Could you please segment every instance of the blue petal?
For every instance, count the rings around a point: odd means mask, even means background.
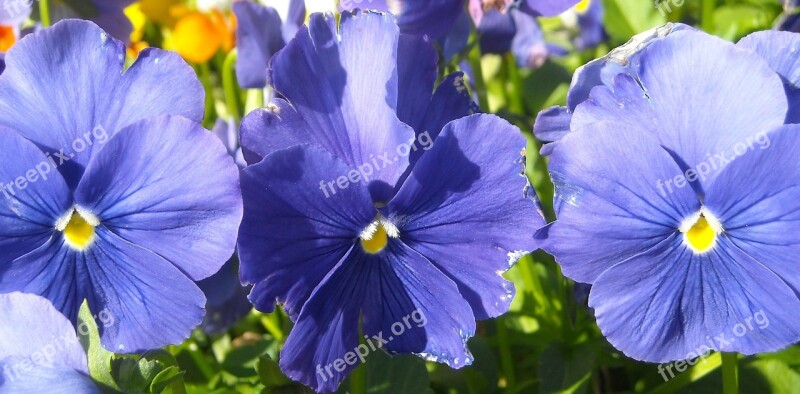
[[[578,3],[581,0],[524,0],[522,3],[522,9],[540,16],[554,16],[562,13]]]
[[[282,22],[278,13],[274,8],[247,1],[233,3],[233,11],[237,19],[236,35],[238,52],[236,71],[237,79],[240,85],[245,88],[264,88],[267,84],[267,71],[271,57],[285,45],[282,29]]]
[[[785,312],[800,309],[800,301],[786,284],[771,271],[742,252],[725,235],[721,236],[715,248],[705,254],[696,255],[683,244],[681,235],[677,234],[664,240],[660,245],[620,263],[605,271],[595,282],[590,295],[590,306],[595,309],[598,325],[610,343],[631,358],[651,362],[666,362],[694,358],[710,349],[748,355],[780,350],[800,340],[800,315]]]
[[[371,275],[362,279],[370,282],[363,307],[364,332],[371,337],[381,336],[389,342],[384,348],[391,353],[414,353],[430,361],[444,363],[453,368],[460,368],[470,365],[473,359],[467,347],[467,340],[475,335],[475,318],[469,305],[460,292],[458,286],[429,260],[411,247],[400,242],[390,242],[385,252],[378,255],[368,255],[356,249],[347,264],[358,264]]]
[[[397,22],[403,34],[425,35],[435,40],[445,35],[452,28],[459,16],[464,6],[464,0],[401,0],[396,2],[395,8],[391,8],[397,15]]]
[[[0,376],[0,394],[40,393],[57,394],[101,394],[102,392],[98,386],[85,374],[70,368],[61,367],[49,368],[35,368],[20,374],[19,377]],[[13,368],[20,365],[10,361],[4,363],[0,361],[0,368]]]
[[[16,357],[18,363],[21,359],[30,360],[36,368],[64,367],[76,372],[88,373],[87,359],[72,323],[54,307],[47,299],[35,295],[15,292],[16,293],[0,294],[0,319],[4,324],[0,325],[0,360]],[[19,370],[2,370],[6,378],[17,379]]]
[[[345,255],[359,235],[373,220],[377,213],[364,183],[346,180],[352,170],[340,160],[313,146],[296,146],[270,154],[259,164],[248,167],[242,172],[242,189],[246,208],[239,236],[240,275],[243,283],[256,284],[250,297],[258,309],[266,312],[272,311],[276,300],[282,304],[290,316],[296,318],[312,291]],[[340,178],[345,180],[344,187],[336,185]]]
[[[398,94],[397,115],[400,120],[417,131],[421,130],[423,118],[430,105],[438,72],[438,55],[435,48],[421,37],[406,35],[401,35],[399,39],[397,60],[398,84],[399,89]]]
[[[0,257],[0,279],[4,276],[9,262],[45,244],[53,232],[56,221],[70,210],[72,206],[70,193],[62,177],[55,169],[53,164],[35,145],[9,130],[0,128],[0,146],[4,147],[0,153],[0,193],[0,249],[3,253]]]
[[[555,256],[565,275],[579,282],[594,283],[601,273],[619,262],[653,247],[679,228],[682,222],[700,209],[700,203],[691,187],[673,188],[669,182],[681,173],[681,169],[669,154],[643,131],[609,122],[600,122],[563,138],[551,158],[550,171],[556,190],[554,203],[559,219],[547,228],[543,249]]]
[[[85,167],[106,139],[125,126],[142,119],[166,113],[185,116],[197,121],[203,118],[203,90],[192,69],[176,54],[156,49],[146,49],[126,72],[122,73],[126,47],[89,21],[69,20],[57,23],[53,27],[26,36],[9,51],[6,58],[7,68],[0,78],[0,125],[14,129],[38,145],[47,152],[62,152],[71,160],[59,168],[71,188],[77,184]]]
[[[170,262],[153,252],[132,244],[102,226],[96,229],[97,233],[95,244],[81,254],[75,256],[77,264],[90,279],[90,285],[82,289],[92,312],[98,314],[104,311],[112,318],[106,322],[98,323],[102,343],[105,348],[117,353],[137,353],[183,342],[202,321],[206,299],[196,284]]]
[[[730,43],[699,31],[680,31],[651,43],[640,56],[640,71],[636,79],[623,74],[615,77],[613,86],[599,86],[593,89],[590,99],[576,109],[572,124],[573,131],[598,120],[620,120],[628,125],[649,132],[665,147],[679,156],[686,165],[693,168],[707,160],[710,154],[729,151],[735,144],[753,137],[759,132],[772,129],[783,124],[787,111],[787,100],[781,80],[762,59],[751,52],[742,50]],[[708,100],[711,89],[716,100]]]
[[[260,162],[263,158],[276,151],[286,148],[306,143],[318,143],[319,130],[313,130],[289,103],[281,99],[275,99],[265,108],[257,109],[248,114],[242,121],[240,131],[243,156],[247,163],[251,165]]]
[[[8,292],[19,291],[39,295],[46,298],[64,315],[73,322],[77,323],[78,312],[81,304],[85,298],[84,293],[91,285],[88,279],[85,266],[79,262],[80,256],[64,243],[64,237],[59,233],[54,235],[40,247],[28,253],[5,265],[0,276],[0,292]]]
[[[511,50],[511,45],[517,31],[515,21],[510,12],[502,13],[495,9],[489,9],[483,16],[477,28],[477,30],[480,35],[480,45],[482,53],[503,54]]]
[[[466,347],[466,340],[474,334],[475,323],[468,305],[460,296],[455,284],[434,267],[428,260],[401,242],[391,241],[386,249],[378,255],[367,255],[357,245],[337,265],[314,291],[304,307],[281,353],[280,367],[288,376],[309,386],[320,392],[333,392],[340,383],[360,362],[356,354],[359,343],[359,317],[363,310],[364,334],[373,342],[360,347],[363,354],[378,350],[381,343],[376,337],[389,342],[383,346],[391,352],[415,352],[431,361],[443,362],[455,367],[470,365],[472,357]],[[396,323],[404,326],[401,333],[399,326],[392,328]]]
[[[550,46],[545,42],[542,30],[535,18],[522,12],[515,10],[510,10],[509,13],[514,20],[517,30],[512,42],[512,51],[516,59],[518,66],[530,68],[537,68],[544,64],[550,54],[549,50]]]
[[[537,210],[538,204],[531,190],[526,190],[526,182],[522,174],[520,152],[525,145],[525,140],[519,130],[494,115],[473,115],[450,123],[434,143],[432,148],[424,154],[385,211],[385,215],[399,226],[401,240],[430,260],[443,272],[457,283],[463,296],[470,304],[477,319],[483,319],[496,316],[506,312],[513,296],[513,285],[500,276],[521,253],[515,252],[534,249],[531,237],[545,222]]]
[[[101,223],[123,239],[160,255],[195,280],[201,280],[217,272],[233,253],[242,213],[238,168],[217,138],[194,122],[178,117],[163,116],[139,122],[126,128],[111,139],[93,159],[75,193],[76,203],[96,215]]]
[[[787,164],[795,161],[800,144],[797,138],[800,126],[788,125],[777,130],[763,134],[749,146],[744,141],[741,148],[745,153],[727,166],[708,190],[704,204],[717,216],[732,243],[781,277],[796,293],[800,295],[800,272],[796,269],[800,248],[796,235],[800,229],[800,196],[797,191],[800,187],[800,172]]]
[[[212,335],[222,334],[251,311],[252,306],[247,297],[250,290],[246,287],[242,286],[238,277],[238,265],[235,260],[231,260],[222,267],[219,272],[197,284],[207,298],[206,313],[202,326],[206,332]]]
[[[363,302],[367,295],[367,287],[373,284],[375,267],[365,266],[362,261],[346,259],[352,249],[347,250],[344,258],[335,264],[324,278],[324,282],[316,288],[310,296],[286,341],[280,355],[280,367],[285,374],[293,380],[301,382],[320,393],[334,392],[341,382],[355,367],[357,360],[350,366],[343,361],[347,353],[355,350],[359,345],[359,318]]]
[[[414,137],[411,129],[396,118],[398,91],[397,60],[398,30],[390,16],[369,12],[360,12],[356,14],[344,13],[338,33],[333,15],[313,14],[308,27],[301,30],[289,44],[273,58],[272,75],[276,90],[285,96],[308,125],[315,138],[311,140],[328,150],[354,168],[371,162],[374,157],[394,153],[398,146],[411,143]],[[377,201],[387,201],[393,187],[408,165],[408,157],[397,157],[397,161],[378,172],[370,187]],[[272,130],[259,130],[263,133],[272,133]],[[253,152],[254,147],[246,147]]]
[[[771,68],[783,78],[787,95],[789,99],[789,112],[786,119],[786,123],[800,123],[800,57],[798,53],[800,49],[800,34],[788,32],[770,31],[763,31],[754,33],[742,39],[737,45],[741,47],[750,49],[767,61]]]
[[[442,48],[443,56],[446,61],[452,60],[454,56],[460,53],[466,49],[468,44],[469,36],[472,30],[472,23],[469,14],[464,10],[456,20],[452,29],[444,36],[439,39],[440,44]]]
[[[534,126],[534,133],[537,138],[544,142],[550,142],[557,141],[564,137],[570,130],[570,124],[572,119],[572,115],[567,107],[555,106],[542,111],[538,114]]]

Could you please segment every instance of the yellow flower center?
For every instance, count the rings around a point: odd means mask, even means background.
[[[370,254],[377,254],[386,248],[389,238],[397,238],[399,234],[398,229],[390,222],[379,215],[360,235],[360,239],[361,245],[364,251]]]
[[[382,225],[378,225],[377,229],[370,239],[366,239],[362,238],[361,241],[362,248],[369,254],[376,254],[383,250],[388,243],[388,235],[385,229]]]
[[[583,0],[576,5],[575,6],[575,10],[580,14],[584,14],[588,11],[589,7],[591,4],[591,0]]]
[[[56,229],[63,233],[65,242],[71,249],[78,251],[83,251],[89,248],[94,242],[96,238],[96,232],[95,227],[99,224],[97,218],[91,214],[78,208],[75,208],[56,223]]]
[[[701,254],[710,250],[715,246],[717,237],[722,231],[721,225],[717,219],[713,217],[714,216],[704,210],[697,215],[689,219],[682,225],[680,230],[684,235],[684,240],[689,247],[697,254]]]

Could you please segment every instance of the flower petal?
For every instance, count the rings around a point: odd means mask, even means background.
[[[237,18],[236,34],[238,57],[236,65],[236,73],[239,84],[244,88],[264,88],[267,84],[267,71],[271,57],[285,45],[283,38],[281,17],[275,9],[255,2],[243,1],[233,3],[233,11]]]
[[[53,368],[34,368],[21,374],[17,377],[0,376],[0,394],[37,393],[45,392],[49,394],[72,394],[76,393],[87,394],[101,394],[102,392],[90,377],[71,368],[59,367]],[[9,360],[8,362],[0,362],[0,368],[13,368],[18,365]]]
[[[0,294],[0,320],[4,322],[0,327],[0,360],[15,357],[31,360],[36,367],[50,368],[55,367],[65,367],[78,372],[88,373],[87,357],[79,341],[74,327],[70,321],[55,308],[47,299],[31,294],[15,292],[6,294]],[[5,377],[17,378],[15,374]]]
[[[354,251],[347,264],[354,263],[354,259],[360,260],[363,269],[371,271],[370,284],[363,309],[364,332],[371,337],[380,335],[389,342],[384,346],[390,353],[414,353],[430,361],[444,363],[453,368],[460,368],[472,364],[472,356],[467,347],[467,340],[475,334],[476,325],[472,310],[455,283],[434,266],[432,262],[410,247],[400,242],[390,242],[384,252],[378,255],[367,255],[360,250]]]
[[[157,49],[145,50],[131,67],[122,73],[126,47],[91,22],[76,20],[65,20],[52,27],[26,36],[10,50],[6,57],[6,69],[0,77],[0,124],[15,130],[48,152],[62,152],[69,160],[60,170],[71,187],[75,186],[89,161],[107,139],[121,128],[141,119],[167,113],[186,116],[198,121],[203,117],[203,90],[192,69],[175,54]]]
[[[598,325],[610,343],[634,359],[651,362],[666,362],[694,358],[710,349],[749,355],[779,350],[797,342],[800,337],[800,315],[785,312],[800,309],[800,301],[779,277],[735,247],[725,235],[721,236],[715,248],[705,254],[696,255],[683,244],[682,236],[676,233],[654,248],[620,263],[604,272],[594,283],[590,296],[590,306],[595,309]]]
[[[752,34],[742,39],[737,45],[751,50],[766,60],[770,67],[783,78],[787,95],[789,99],[789,112],[786,119],[786,123],[800,123],[800,75],[800,58],[797,54],[800,49],[800,34],[792,32],[774,31],[760,31]]]
[[[63,236],[59,233],[54,235],[41,246],[27,254],[20,257],[4,266],[0,278],[0,292],[11,292],[18,291],[38,295],[48,299],[60,312],[74,323],[77,323],[79,309],[84,297],[84,291],[90,286],[84,265],[80,263],[80,256],[69,247],[65,245]]]
[[[416,131],[420,131],[421,123],[431,101],[438,72],[438,55],[436,49],[422,38],[417,36],[401,35],[399,39],[397,60],[398,84],[399,89],[398,96],[397,115],[400,120],[411,127]]]
[[[242,212],[238,169],[225,148],[215,136],[194,122],[180,117],[162,116],[137,123],[128,127],[109,140],[88,166],[86,173],[75,193],[76,204],[96,215],[101,223],[119,236],[136,245],[147,249],[163,257],[195,280],[201,280],[217,272],[233,253]]]
[[[334,16],[327,14],[312,14],[308,28],[303,28],[291,42],[273,58],[271,77],[277,91],[284,95],[306,122],[314,136],[313,141],[343,160],[353,168],[370,162],[373,158],[383,154],[392,154],[401,144],[410,144],[414,137],[412,129],[398,120],[396,113],[398,93],[396,63],[399,32],[391,16],[372,12],[360,12],[355,14],[343,13],[340,29],[337,33]],[[387,201],[393,187],[408,165],[408,157],[396,157],[398,161],[379,172],[370,188],[377,201]]]
[[[762,136],[752,150],[734,160],[723,171],[708,190],[704,204],[720,220],[725,232],[737,247],[774,272],[790,285],[796,294],[800,294],[800,273],[796,268],[800,260],[800,244],[796,236],[800,228],[800,171],[786,164],[795,162],[800,143],[796,137],[800,130],[799,125],[788,125]]]
[[[76,256],[79,265],[84,267],[86,275],[90,276],[91,286],[85,289],[90,309],[94,314],[105,310],[113,319],[107,324],[98,324],[102,343],[105,348],[116,353],[141,353],[145,351],[183,342],[202,321],[206,299],[196,284],[170,262],[153,252],[133,244],[101,226],[97,228],[96,242],[82,254]]]
[[[532,234],[545,223],[538,210],[538,202],[530,189],[525,190],[526,180],[521,176],[522,168],[520,153],[526,142],[519,130],[494,115],[473,115],[450,123],[434,143],[432,148],[424,154],[385,211],[388,218],[398,225],[401,240],[434,263],[436,267],[457,283],[462,294],[470,303],[476,318],[481,319],[498,316],[507,310],[513,297],[513,286],[499,275],[509,267],[509,253],[533,248]],[[487,138],[493,144],[486,144]]]
[[[701,203],[690,186],[674,187],[670,182],[681,173],[681,169],[668,152],[641,130],[610,122],[600,122],[574,133],[569,134],[561,140],[550,161],[550,172],[556,191],[554,202],[558,218],[544,233],[547,237],[542,248],[555,256],[565,275],[579,282],[593,283],[601,273],[617,263],[653,247],[679,228],[683,220],[699,211]]]
[[[543,16],[555,16],[567,10],[578,3],[580,0],[525,0],[522,4],[522,9],[532,10],[536,15]]]
[[[258,309],[267,312],[272,311],[276,300],[283,305],[289,315],[295,319],[313,290],[346,254],[360,234],[374,219],[377,214],[364,182],[348,183],[344,188],[335,184],[340,177],[346,179],[351,171],[346,164],[317,147],[302,145],[275,152],[258,164],[246,168],[242,174],[242,191],[245,203],[245,211],[239,235],[240,276],[243,282],[256,285],[250,297]]]
[[[577,108],[573,120],[573,130],[598,119],[622,119],[625,123],[651,133],[664,146],[676,154],[691,168],[708,160],[709,155],[730,151],[733,146],[761,132],[770,130],[783,124],[787,111],[787,100],[781,80],[758,55],[702,32],[685,30],[676,32],[653,42],[645,49],[640,58],[641,64],[637,82],[644,89],[636,94],[630,83],[621,86],[617,77],[613,88],[602,86],[593,89],[592,98]],[[582,106],[591,107],[592,119],[582,118]],[[708,94],[712,91],[717,100],[708,100]],[[645,110],[647,102],[652,109]]]
[[[70,192],[60,174],[56,171],[52,162],[32,143],[10,130],[0,128],[0,146],[4,147],[0,153],[0,160],[3,164],[0,168],[0,248],[3,252],[3,256],[0,260],[0,276],[4,276],[5,264],[45,244],[54,230],[56,221],[72,207]]]

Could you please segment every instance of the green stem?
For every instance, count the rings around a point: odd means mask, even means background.
[[[482,112],[488,112],[490,111],[486,86],[483,77],[483,73],[481,61],[481,54],[480,47],[475,39],[475,43],[469,54],[469,60],[473,75],[475,89],[479,100],[479,104]]]
[[[506,380],[506,393],[517,393],[515,374],[514,371],[514,364],[511,351],[507,328],[501,319],[495,319],[498,337],[501,362],[502,367]]]
[[[723,394],[738,394],[739,390],[738,355],[737,353],[722,353],[722,363],[723,385]]]
[[[49,0],[39,0],[39,5],[40,17],[42,26],[46,28],[51,26],[51,22],[49,8]]]
[[[702,0],[701,26],[703,30],[709,33],[713,33],[714,27],[714,12],[716,4],[716,0]]]
[[[350,394],[366,394],[366,369],[365,371],[366,365],[362,364],[353,371],[350,376]]]
[[[197,64],[199,78],[205,90],[205,118],[203,123],[206,128],[209,128],[214,123],[212,122],[214,109],[214,97],[213,86],[211,80],[211,71],[208,63]]]
[[[525,114],[525,108],[521,93],[521,88],[522,84],[519,70],[515,58],[511,53],[507,53],[504,57],[506,64],[510,81],[506,85],[507,89],[507,93],[510,99],[509,106],[512,112],[516,114],[523,115]]]
[[[237,49],[234,49],[229,52],[224,61],[222,68],[222,80],[226,103],[229,117],[233,117],[237,121],[241,119],[240,105],[236,79],[235,76],[235,66],[238,55]]]

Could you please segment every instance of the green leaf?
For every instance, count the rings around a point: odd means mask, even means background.
[[[584,393],[587,389],[595,363],[596,353],[594,349],[586,344],[568,346],[558,343],[553,343],[540,354],[539,359],[540,393]]]
[[[184,372],[174,365],[161,371],[152,381],[150,385],[150,392],[154,394],[161,394],[165,389],[173,384],[183,386],[183,378]]]
[[[614,41],[621,43],[627,41],[634,35],[659,26],[666,23],[666,15],[662,15],[655,5],[653,1],[631,0],[604,0],[604,4],[606,13],[604,25],[608,33]]]
[[[423,361],[419,357],[402,355],[390,356],[382,351],[374,351],[366,358],[367,393],[374,394],[413,393],[431,393],[428,372]]]
[[[777,15],[770,10],[763,7],[743,4],[737,4],[733,5],[725,5],[718,8],[714,11],[714,34],[728,40],[735,41],[748,34],[757,30],[769,29]]]
[[[102,346],[96,321],[89,308],[88,302],[84,301],[79,311],[78,320],[78,337],[84,349],[87,353],[90,375],[93,380],[108,390],[117,391],[121,391],[117,383],[112,372],[112,362],[114,354],[106,350]]]
[[[292,381],[283,374],[277,362],[268,355],[265,355],[258,360],[257,370],[261,383],[268,389],[276,388],[287,385]]]

